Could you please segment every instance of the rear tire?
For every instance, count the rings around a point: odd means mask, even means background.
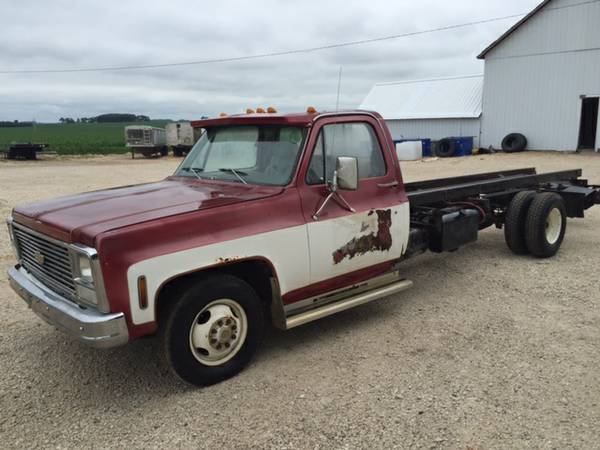
[[[259,344],[264,330],[264,315],[261,301],[250,285],[236,277],[222,274],[210,276],[184,289],[169,312],[162,335],[162,343],[165,359],[177,376],[189,383],[200,386],[210,385],[227,379],[237,374],[249,363]]]
[[[548,258],[554,256],[560,248],[563,241],[566,230],[567,215],[564,201],[560,195],[553,193],[546,192],[546,193],[537,194],[533,200],[528,213],[526,223],[526,240],[528,249],[532,255],[541,258]]]
[[[524,255],[530,253],[526,241],[526,222],[528,211],[533,200],[537,195],[535,191],[523,191],[516,194],[510,203],[506,214],[504,230],[506,244],[512,252],[518,255]]]

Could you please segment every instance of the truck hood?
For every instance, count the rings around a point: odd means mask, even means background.
[[[66,242],[77,243],[93,246],[95,237],[101,233],[123,227],[179,214],[269,197],[283,191],[282,187],[269,187],[195,180],[182,177],[172,177],[160,182],[114,188],[86,193],[39,202],[14,208],[13,217],[15,221],[40,232]]]

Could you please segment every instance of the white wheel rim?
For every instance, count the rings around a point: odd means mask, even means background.
[[[546,229],[546,239],[549,244],[553,245],[559,240],[562,229],[562,214],[558,208],[553,208],[547,216],[545,225]]]
[[[189,338],[190,348],[195,358],[203,364],[210,366],[222,365],[231,359],[238,353],[246,339],[248,324],[246,315],[243,309],[236,301],[229,299],[219,299],[210,303],[195,317],[190,329]]]

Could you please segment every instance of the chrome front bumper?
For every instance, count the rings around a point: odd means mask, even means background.
[[[20,295],[37,315],[53,326],[87,344],[97,348],[107,348],[122,345],[128,342],[129,336],[125,317],[123,313],[105,314],[91,308],[84,309],[63,298],[39,282],[21,267],[18,265],[8,270],[9,282],[14,291]]]

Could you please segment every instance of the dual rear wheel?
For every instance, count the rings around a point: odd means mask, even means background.
[[[508,208],[505,220],[505,239],[508,246],[515,254],[531,254],[537,257],[546,258],[554,256],[560,248],[565,236],[567,215],[564,201],[560,195],[548,192],[538,193],[534,191],[524,191],[515,195]]]

